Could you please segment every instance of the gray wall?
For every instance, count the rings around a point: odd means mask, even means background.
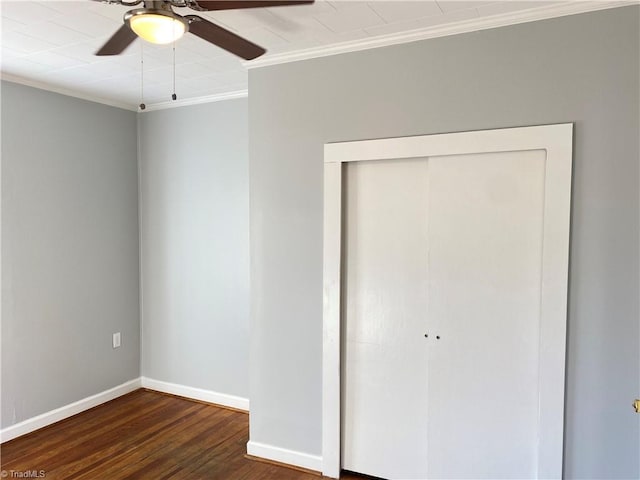
[[[249,248],[247,98],[146,113],[139,116],[140,148],[141,253],[143,345],[142,374],[154,379],[248,398]]]
[[[639,196],[639,9],[635,6],[251,70],[249,77],[251,256],[251,440],[311,454],[321,454],[322,234],[322,190],[323,144],[329,142],[568,122],[576,122],[567,361],[565,474],[571,478],[639,478],[639,417],[631,408],[631,402],[639,393]]]
[[[2,428],[108,389],[139,376],[138,215],[138,183],[136,152],[136,117],[135,113],[3,81],[1,94],[2,172],[2,381]],[[122,348],[112,350],[112,332],[122,332]]]

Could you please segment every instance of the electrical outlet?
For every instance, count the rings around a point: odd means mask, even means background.
[[[113,348],[119,348],[121,345],[121,333],[119,332],[117,332],[113,334]]]

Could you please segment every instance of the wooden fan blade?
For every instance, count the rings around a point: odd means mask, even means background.
[[[205,10],[213,11],[218,10],[224,10],[248,8],[254,8],[280,6],[310,4],[314,3],[314,0],[196,0],[197,5]]]
[[[189,15],[184,17],[189,19],[189,31],[197,36],[230,52],[247,60],[253,59],[265,53],[265,49],[239,36],[196,15]]]
[[[117,55],[123,52],[138,36],[132,31],[128,25],[125,24],[120,27],[120,29],[94,54],[98,56]]]

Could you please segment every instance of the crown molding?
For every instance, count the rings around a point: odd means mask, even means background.
[[[248,89],[228,92],[211,95],[201,97],[189,98],[182,100],[170,101],[147,105],[146,106],[145,110],[136,109],[140,113],[145,113],[152,111],[181,107],[227,100],[240,98],[244,98],[248,96]]]
[[[2,72],[0,77],[2,80],[27,86],[68,96],[114,107],[131,111],[136,111],[137,107],[128,104],[97,96],[92,95],[61,87],[51,85],[44,82],[37,81]]]
[[[146,105],[145,110],[140,110],[138,106],[103,98],[64,88],[51,85],[44,82],[36,81],[3,72],[1,75],[2,80],[72,97],[93,102],[140,113],[159,110],[214,102],[239,98],[244,98],[248,96],[248,92],[246,89],[193,98]]]
[[[575,0],[567,3],[543,6],[530,9],[457,22],[446,25],[439,25],[371,38],[340,43],[322,47],[315,47],[299,51],[268,55],[260,59],[242,62],[245,67],[250,69],[340,54],[406,43],[512,25],[589,12],[632,5],[638,5],[640,0]]]

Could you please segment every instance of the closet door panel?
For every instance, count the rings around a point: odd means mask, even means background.
[[[433,157],[429,158],[429,295],[428,316],[433,322],[430,331],[430,365],[428,407],[428,477],[441,479],[482,478],[535,478],[537,474],[540,312],[544,197],[545,151],[526,151]]]
[[[344,469],[385,478],[424,479],[427,473],[427,340],[424,336],[427,328],[428,238],[427,206],[428,163],[426,159],[356,162],[346,166],[344,172],[344,262],[343,266],[344,336],[342,402],[342,465]]]

